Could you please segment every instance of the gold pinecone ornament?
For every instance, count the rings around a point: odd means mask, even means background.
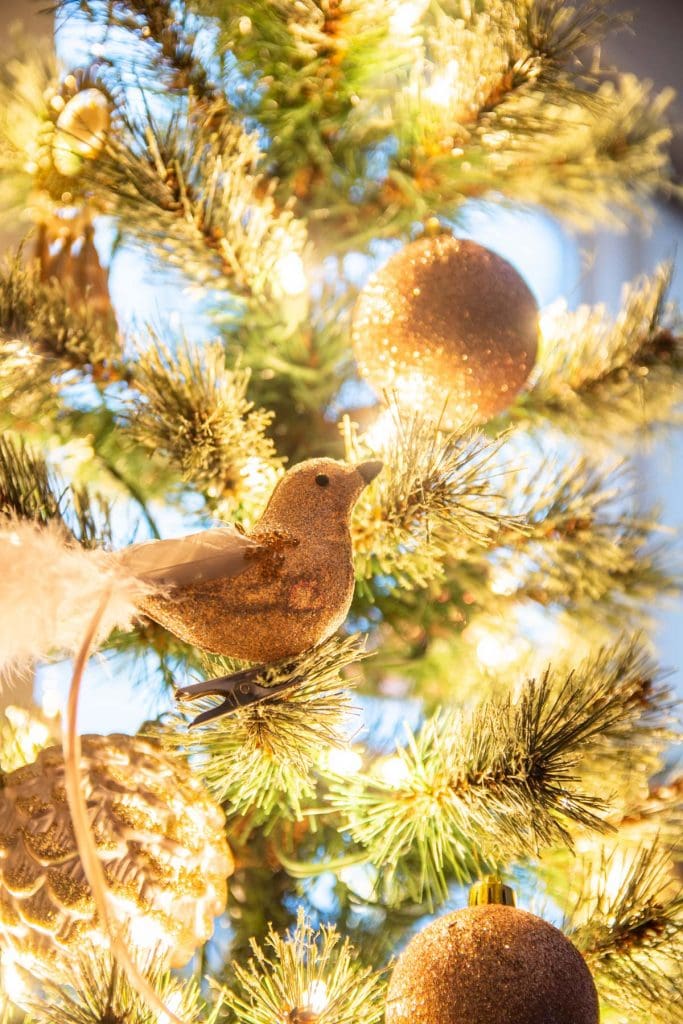
[[[512,904],[510,888],[489,881],[481,887],[475,887],[470,906],[433,921],[410,942],[398,960],[390,981],[387,998],[386,1024],[599,1024],[598,998],[590,972],[578,951],[557,928]]]
[[[214,917],[223,911],[226,901],[226,880],[235,866],[224,834],[224,815],[181,759],[166,754],[154,743],[136,736],[82,736],[81,775],[95,840],[119,921],[126,926],[132,942],[139,948],[159,948],[171,966],[182,966],[212,934]],[[34,762],[3,776],[0,782],[0,947],[10,947],[15,960],[38,975],[58,977],[68,974],[70,957],[77,944],[87,939],[96,943],[105,941],[76,846],[64,783],[64,761],[61,747],[54,746],[42,751]]]
[[[96,159],[105,145],[111,122],[111,103],[109,98],[100,88],[89,87],[82,89],[66,100],[58,113],[52,149],[52,156],[55,167],[64,177],[71,177],[78,174],[82,167],[83,161]]]
[[[538,337],[538,308],[534,297],[517,271],[505,259],[476,243],[444,234],[421,238],[405,246],[371,277],[359,295],[353,314],[352,342],[360,373],[377,392],[395,393],[400,404],[443,412],[444,427],[456,427],[467,421],[485,421],[507,408],[524,385],[536,360]]]

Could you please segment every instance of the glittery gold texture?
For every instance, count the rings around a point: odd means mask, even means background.
[[[81,165],[81,158],[92,160],[96,158],[104,146],[111,122],[111,112],[109,99],[99,88],[86,88],[70,98],[57,118],[53,147],[53,161],[58,171],[65,176],[77,175]]]
[[[508,407],[525,383],[536,359],[538,335],[538,309],[535,299],[520,275],[504,258],[473,242],[442,235],[434,238],[422,238],[407,245],[370,278],[357,300],[352,322],[352,341],[360,373],[378,391],[396,392],[400,401],[417,402],[440,411],[446,400],[445,421],[449,427],[473,420],[484,421]]]
[[[528,912],[509,906],[493,904],[466,908],[439,918],[413,938],[399,959],[390,981],[387,999],[386,1024],[596,1024],[599,1020],[598,1000],[593,980],[580,954],[558,929]]]
[[[169,757],[154,744],[137,736],[82,736],[82,773],[93,833],[119,913],[124,921],[139,920],[144,926],[136,931],[136,942],[149,924],[151,937],[166,948],[169,963],[180,967],[212,933],[214,917],[225,909],[226,881],[234,866],[224,835],[224,815],[181,759]],[[0,791],[0,946],[12,946],[16,958],[36,974],[68,975],[70,952],[78,942],[99,932],[94,902],[76,848],[68,806],[64,796],[64,763],[60,746],[43,750],[34,763],[5,776]]]
[[[245,565],[238,574],[177,587],[166,595],[149,597],[140,605],[146,614],[188,643],[211,652],[255,662],[269,662],[300,653],[332,635],[346,617],[353,596],[354,578],[350,524],[351,511],[366,482],[355,466],[328,459],[312,459],[295,466],[278,482],[262,517],[248,536],[259,543],[245,555]],[[323,475],[328,481],[323,487],[316,479]]]

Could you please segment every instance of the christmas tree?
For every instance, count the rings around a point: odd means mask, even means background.
[[[0,83],[0,148],[5,255],[0,273],[0,667],[3,705],[0,804],[0,957],[4,1021],[136,1024],[166,1021],[248,1024],[679,1022],[682,1017],[681,780],[674,767],[675,700],[654,654],[652,612],[679,584],[656,510],[644,508],[633,473],[644,442],[677,422],[683,366],[680,317],[667,296],[673,267],[664,262],[628,285],[617,316],[600,307],[543,307],[512,263],[466,231],[472,204],[544,210],[576,230],[599,224],[632,232],[652,217],[651,200],[677,191],[668,162],[670,93],[600,65],[600,44],[623,23],[604,0],[364,0],[62,0],[8,36]],[[105,673],[87,708],[97,724],[81,736],[76,714],[95,672]],[[117,700],[137,707],[137,727],[111,735]],[[46,682],[61,675],[70,689],[61,720]],[[52,49],[52,18],[76,55],[70,63]]]

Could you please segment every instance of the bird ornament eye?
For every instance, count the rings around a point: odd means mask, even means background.
[[[329,475],[322,473],[316,475],[315,480],[316,484],[321,487],[327,487],[329,484]]]

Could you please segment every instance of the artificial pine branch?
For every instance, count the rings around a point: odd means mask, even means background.
[[[511,509],[520,510],[525,529],[519,534],[502,536],[498,550],[490,554],[494,564],[488,582],[499,593],[515,601],[529,599],[544,605],[558,605],[574,615],[595,615],[597,607],[603,616],[623,619],[624,613],[637,612],[652,596],[676,589],[676,575],[664,567],[660,551],[653,542],[658,527],[654,514],[637,514],[635,488],[619,464],[607,468],[581,456],[563,466],[546,465],[529,474],[511,473],[502,479]]]
[[[580,66],[575,53],[593,44],[615,24],[603,0],[570,7],[552,0],[521,4],[507,0],[487,0],[486,5],[458,5],[456,11],[432,4],[418,25],[400,41],[412,58],[391,83],[390,98],[373,117],[371,96],[365,104],[363,94],[336,146],[345,156],[336,163],[349,168],[347,188],[364,189],[350,210],[346,192],[339,192],[339,174],[320,182],[304,208],[311,220],[310,231],[321,251],[364,245],[373,237],[395,236],[439,210],[443,216],[453,215],[464,199],[494,191],[524,202],[540,203],[580,226],[593,226],[595,221],[622,224],[619,209],[642,215],[643,200],[666,185],[669,177],[667,108],[672,98],[671,90],[653,96],[649,85],[627,75],[614,84]],[[378,162],[378,128],[398,141]],[[279,120],[287,116],[284,103]]]
[[[486,4],[464,8],[459,4],[434,5],[426,10],[419,28],[424,33],[426,58],[434,64],[434,77],[453,71],[451,61],[458,62],[454,105],[444,125],[462,139],[496,129],[499,122],[516,131],[524,127],[524,117],[542,93],[548,105],[577,106],[595,109],[597,105],[593,93],[595,76],[582,67],[578,55],[597,45],[626,18],[609,10],[610,0],[589,0],[575,7],[558,0],[534,0],[520,4],[514,0],[488,0]],[[431,133],[432,141],[437,141],[438,111],[432,110],[423,131]],[[427,109],[433,104],[428,86],[420,98]],[[503,120],[498,107],[506,112]]]
[[[668,148],[671,136],[667,112],[674,96],[670,89],[655,95],[649,83],[641,83],[634,76],[623,75],[614,82],[604,82],[595,91],[596,102],[586,124],[586,105],[569,106],[546,104],[541,92],[527,110],[522,106],[520,121],[515,127],[520,137],[518,145],[509,146],[502,127],[500,131],[492,131],[487,127],[481,135],[481,156],[492,173],[502,178],[505,195],[524,202],[541,202],[548,210],[586,231],[598,221],[615,229],[624,229],[628,218],[643,218],[650,199],[660,191],[677,191],[670,183]],[[497,110],[503,124],[515,112],[502,107]],[[577,199],[580,190],[590,182],[590,194]],[[524,181],[524,171],[531,164],[536,171]]]
[[[491,441],[473,431],[462,435],[441,433],[436,422],[420,415],[412,419],[395,412],[389,440],[376,445],[346,427],[346,457],[352,460],[370,454],[382,456],[386,468],[357,504],[352,525],[360,585],[356,603],[369,597],[392,626],[418,621],[437,629],[440,615],[447,615],[452,629],[454,608],[464,602],[504,613],[507,606],[526,601],[562,609],[574,617],[599,614],[607,622],[638,615],[644,601],[676,589],[677,574],[664,566],[656,541],[657,523],[654,514],[636,514],[634,489],[617,463],[610,472],[583,456],[562,466],[547,456],[537,468],[520,471],[520,462],[529,460],[528,449],[521,454],[514,434]],[[426,607],[411,590],[429,591]]]
[[[51,982],[49,976],[41,980],[39,987],[26,976],[26,993],[21,999],[21,1008],[27,1010],[33,1024],[159,1024],[159,1013],[146,1002],[130,984],[125,973],[106,948],[85,942],[78,945],[71,955],[70,971],[71,983],[68,987]],[[194,979],[178,978],[160,966],[162,961],[157,951],[136,952],[142,971],[161,999],[185,1024],[216,1024],[223,1005],[222,991],[218,991],[212,1006],[206,1004]]]
[[[286,441],[291,449],[289,434],[302,433],[302,444],[307,440],[310,449],[311,431],[307,417],[315,417],[315,431],[325,430],[323,413],[335,400],[344,381],[354,378],[354,367],[348,341],[351,298],[351,289],[347,288],[340,295],[338,287],[322,282],[304,320],[291,325],[277,311],[249,308],[236,329],[226,334],[226,343],[239,346],[245,362],[253,371],[249,392],[268,408],[276,411],[276,420],[286,420],[294,407],[302,422],[290,424]],[[330,423],[327,429],[332,440],[339,441],[334,425]]]
[[[399,588],[422,587],[442,573],[444,561],[477,546],[489,546],[501,530],[514,531],[520,527],[518,520],[507,513],[501,494],[494,489],[495,463],[503,440],[492,441],[475,431],[456,433],[442,431],[438,422],[424,414],[402,415],[393,404],[383,417],[389,417],[390,437],[388,441],[373,444],[353,430],[349,422],[345,422],[346,458],[352,462],[371,455],[383,458],[384,469],[373,485],[362,494],[357,504],[352,522],[357,576],[365,581],[380,573],[393,579]]]
[[[266,940],[267,949],[262,949],[256,942],[252,942],[252,955],[247,965],[233,964],[238,986],[226,994],[226,1002],[235,1015],[236,1024],[270,1024],[274,1021],[285,1021],[289,1024],[379,1024],[383,1018],[386,983],[384,975],[360,964],[348,939],[342,940],[334,927],[323,924],[316,932],[300,910],[295,929],[283,938],[271,929]]]
[[[572,314],[559,307],[549,309],[543,319],[542,343],[532,388],[519,404],[519,416],[542,414],[558,422],[567,430],[592,433],[598,422],[602,431],[621,433],[652,424],[677,422],[680,415],[676,407],[683,394],[683,342],[679,316],[666,303],[673,267],[663,263],[650,277],[640,279],[625,287],[620,315],[614,320],[607,315],[604,306],[582,307]]]
[[[264,687],[290,683],[292,688],[188,731],[188,718],[179,714],[170,716],[162,725],[160,735],[166,746],[186,751],[217,800],[228,805],[233,816],[251,811],[261,820],[283,814],[300,818],[303,798],[313,795],[315,784],[313,773],[324,749],[345,747],[353,708],[347,691],[354,681],[340,675],[343,670],[363,657],[363,646],[358,637],[335,637],[292,659],[264,667],[257,680]],[[214,676],[234,670],[234,664],[219,658],[207,658],[206,669]],[[192,704],[192,714],[214,707],[217,701],[209,697]]]
[[[157,77],[161,71],[164,88],[182,92],[188,90],[202,100],[213,100],[217,91],[196,49],[196,29],[184,3],[172,3],[168,0],[118,0],[114,3],[83,0],[58,0],[54,7],[64,20],[78,14],[127,32],[139,43],[138,51],[141,58],[147,57],[150,65],[150,79],[147,88],[161,85]]]
[[[668,183],[670,175],[667,146],[671,136],[666,113],[673,97],[669,91],[655,96],[647,83],[643,84],[632,76],[624,76],[615,83],[603,83],[591,97],[592,102],[550,102],[543,89],[507,99],[475,128],[468,128],[463,142],[431,159],[425,169],[407,174],[403,169],[392,171],[388,185],[379,192],[379,204],[390,208],[394,215],[380,223],[381,232],[391,234],[408,226],[408,214],[424,220],[435,207],[452,216],[466,198],[498,190],[514,201],[538,204],[586,231],[597,222],[623,229],[626,217],[643,217],[649,199],[661,189],[674,189]]]
[[[673,878],[670,852],[655,844],[642,846],[624,860],[623,855],[603,852],[578,867],[585,884],[565,925],[569,935],[586,958],[595,975],[601,997],[617,1011],[627,1008],[639,1020],[645,1017],[655,1024],[675,1024],[683,1011],[683,997],[680,987],[680,965],[683,954],[683,892],[678,881]]]
[[[571,846],[575,829],[608,831],[609,793],[588,793],[582,785],[580,766],[585,758],[603,757],[608,750],[614,766],[621,754],[627,759],[668,711],[668,692],[652,686],[653,667],[634,642],[621,643],[583,662],[574,672],[562,675],[548,670],[540,680],[527,682],[516,697],[486,699],[469,714],[446,710],[426,722],[415,737],[409,732],[406,746],[395,752],[403,768],[388,781],[379,773],[339,779],[331,785],[330,802],[357,843],[366,849],[370,861],[385,872],[389,885],[395,880],[414,901],[445,899],[448,875],[464,882],[487,862],[507,862],[558,844]]]
[[[60,377],[72,370],[87,371],[99,377],[106,377],[121,355],[120,344],[113,322],[104,319],[89,307],[87,303],[72,303],[60,283],[54,279],[43,280],[38,262],[33,261],[27,265],[22,261],[21,252],[7,260],[0,270],[0,398],[11,405],[29,390],[40,393],[55,387]]]
[[[194,5],[203,13],[218,16],[222,29],[221,52],[229,51],[264,84],[247,107],[271,133],[283,194],[298,196],[299,209],[311,217],[311,229],[322,249],[361,243],[372,235],[396,234],[437,207],[444,210],[493,187],[530,201],[544,201],[567,210],[582,171],[577,152],[592,147],[591,216],[613,217],[608,204],[616,198],[634,207],[632,189],[650,190],[665,178],[663,109],[668,99],[649,101],[646,90],[628,80],[616,94],[609,84],[600,90],[598,77],[584,69],[578,74],[576,53],[593,45],[618,23],[603,0],[572,7],[550,0],[521,5],[509,0],[491,0],[485,5],[432,6],[410,21],[399,5],[385,5],[372,17],[364,4],[359,26],[355,3],[282,5],[276,15],[267,4],[226,5],[220,0],[202,0]],[[389,132],[398,140],[398,151],[386,159],[384,174],[376,173],[378,150]],[[364,180],[363,195],[353,197],[360,210],[348,211],[348,191]],[[451,91],[447,100],[431,95],[429,77]],[[572,215],[585,218],[586,194],[582,194],[582,209],[574,202]],[[551,156],[548,151],[559,131],[564,137]]]
[[[193,347],[186,341],[177,344],[173,353],[157,336],[152,336],[151,343],[139,352],[133,373],[135,391],[131,392],[127,418],[129,431],[138,444],[165,457],[180,473],[183,479],[204,493],[212,505],[229,498],[235,505],[244,500],[253,504],[261,495],[255,481],[265,475],[271,484],[281,468],[271,439],[264,435],[273,415],[262,409],[256,409],[246,396],[251,372],[240,368],[228,369],[224,346],[218,342]]]
[[[273,4],[265,0],[194,0],[192,5],[203,14],[218,18],[221,27],[220,52],[234,54],[244,72],[258,82],[258,88],[243,91],[242,102],[248,113],[257,118],[270,136],[273,172],[281,181],[280,195],[295,195],[306,210],[312,197],[320,197],[321,188],[329,196],[332,179],[341,175],[350,183],[356,162],[349,143],[351,134],[357,144],[369,142],[368,133],[361,130],[358,104],[369,112],[364,100],[369,92],[373,99],[388,95],[388,73],[408,63],[411,51],[403,50],[391,36],[390,24],[400,7],[398,0],[306,0]],[[374,128],[375,142],[384,133]],[[357,181],[364,175],[361,167],[357,167]]]
[[[619,463],[610,470],[582,456],[561,466],[547,456],[539,467],[523,472],[511,468],[521,462],[512,436],[503,464],[509,467],[499,478],[501,504],[516,527],[493,534],[487,548],[474,545],[447,556],[443,573],[421,595],[383,585],[373,588],[373,599],[389,625],[401,632],[417,621],[424,627],[419,649],[424,652],[432,637],[464,627],[478,609],[509,617],[511,610],[529,601],[561,612],[570,620],[622,627],[626,616],[631,622],[642,622],[645,608],[663,594],[676,593],[679,583],[677,571],[664,565],[662,548],[656,542],[659,529],[654,513],[637,513],[635,488]]]
[[[206,104],[191,96],[162,123],[149,111],[138,121],[121,114],[125,127],[110,140],[103,155],[84,170],[84,175],[116,214],[122,229],[139,243],[152,249],[162,260],[183,270],[197,284],[227,291],[229,297],[278,296],[276,267],[281,258],[304,249],[305,231],[289,210],[277,208],[272,195],[273,187],[257,169],[262,157],[258,137],[232,121],[232,113],[223,97]]]
[[[611,8],[611,0],[589,0],[580,4],[569,5],[563,0],[537,0],[525,5],[526,9],[522,13],[523,35],[530,51],[538,56],[544,63],[541,74],[551,72],[554,67],[561,71],[566,71],[568,65],[578,61],[578,55],[601,43],[609,33],[623,26],[629,20],[628,16]]]
[[[0,516],[32,521],[44,525],[51,522],[59,523],[68,535],[87,548],[111,545],[111,509],[99,495],[91,495],[87,488],[67,485],[60,481],[43,457],[10,433],[0,434]]]

